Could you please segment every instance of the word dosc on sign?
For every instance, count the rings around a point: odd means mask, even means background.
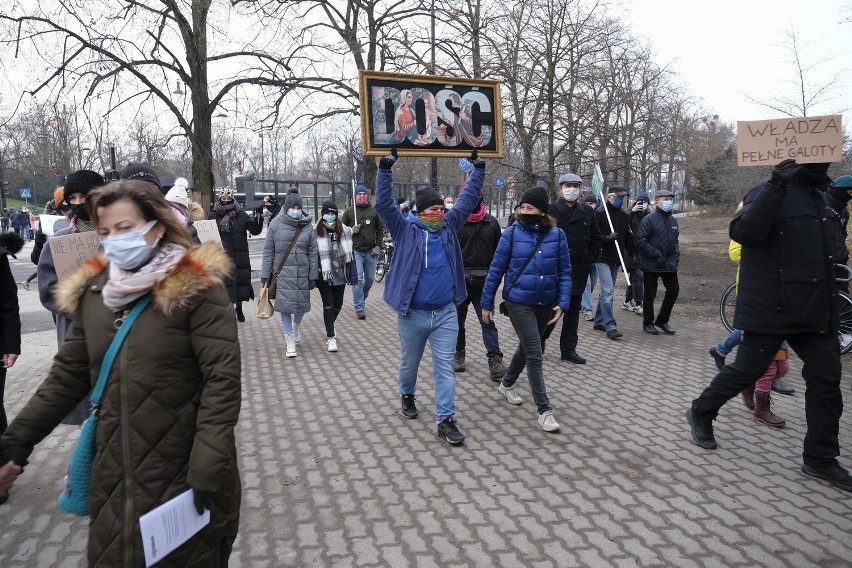
[[[396,147],[400,155],[453,157],[468,156],[474,148],[484,157],[502,157],[502,133],[499,82],[491,81],[362,71],[359,76],[363,151],[364,155],[386,155],[391,147]]]
[[[842,160],[842,127],[840,115],[750,121],[741,121],[737,122],[738,140],[738,166],[752,166],[775,165],[786,159],[794,159],[798,163],[828,163]]]

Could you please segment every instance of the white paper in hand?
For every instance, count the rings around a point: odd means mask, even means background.
[[[198,515],[193,499],[192,490],[189,490],[140,517],[139,521],[145,558],[146,566],[152,566],[189,539],[210,522],[210,511],[206,509],[202,515]]]

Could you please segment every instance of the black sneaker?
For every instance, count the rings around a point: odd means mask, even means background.
[[[437,424],[437,436],[444,439],[451,444],[460,444],[465,440],[465,436],[459,431],[453,417],[446,417],[444,420]]]
[[[402,409],[402,413],[406,418],[413,419],[417,418],[419,414],[415,404],[415,395],[402,395],[401,398]]]
[[[718,353],[715,347],[710,347],[709,352],[710,356],[714,359],[714,362],[718,370],[724,369],[725,365],[725,357]]]
[[[695,444],[705,449],[713,450],[717,448],[717,444],[714,436],[713,427],[713,420],[698,416],[693,414],[691,406],[686,412],[685,416],[691,428],[692,437]]]
[[[802,467],[802,472],[809,476],[827,481],[832,485],[842,490],[852,492],[852,477],[847,470],[835,462],[834,464],[824,467],[818,468],[804,464]]]

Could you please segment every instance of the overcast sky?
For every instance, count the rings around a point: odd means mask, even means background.
[[[709,2],[662,0],[622,0],[627,13],[625,21],[637,37],[648,37],[661,65],[671,61],[673,68],[681,74],[690,91],[726,122],[779,118],[778,113],[750,102],[746,94],[758,99],[789,92],[792,99],[796,93],[789,79],[795,72],[789,42],[784,34],[791,30],[795,32],[804,63],[815,66],[806,76],[806,81],[822,87],[840,75],[839,85],[823,103],[812,108],[808,115],[843,113],[845,129],[852,130],[852,0],[716,0]]]

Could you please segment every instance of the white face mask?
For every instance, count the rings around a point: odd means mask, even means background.
[[[101,239],[100,243],[108,260],[123,270],[134,270],[149,261],[160,238],[155,240],[154,245],[148,245],[145,236],[158,221],[152,220],[139,230],[124,234],[105,237]]]
[[[577,201],[579,197],[580,189],[576,187],[562,187],[561,190],[562,195],[565,200],[570,202]]]

